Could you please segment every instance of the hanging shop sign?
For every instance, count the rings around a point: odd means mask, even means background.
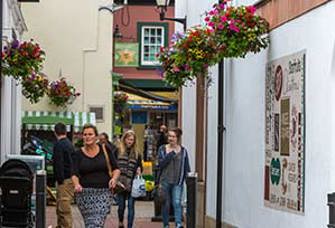
[[[139,56],[138,49],[138,43],[124,43],[119,42],[115,43],[115,67],[137,67],[138,65],[138,54]]]
[[[265,181],[264,196],[265,206],[281,210],[302,214],[304,213],[304,209],[305,151],[305,52],[300,52],[269,62],[267,65],[266,75],[265,104]]]

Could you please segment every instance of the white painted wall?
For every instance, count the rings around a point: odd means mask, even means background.
[[[225,136],[223,218],[228,223],[243,228],[286,227],[313,228],[326,227],[328,220],[327,193],[335,191],[335,178],[334,131],[335,121],[333,117],[335,110],[334,100],[335,96],[335,30],[332,25],[335,18],[335,2],[332,1],[298,18],[287,23],[271,32],[271,45],[269,49],[256,55],[249,55],[245,60],[226,60],[225,65],[226,74],[225,109],[225,124],[227,128]],[[266,208],[263,201],[264,187],[264,163],[265,155],[264,148],[265,64],[270,61],[302,50],[306,50],[306,124],[305,179],[305,216],[298,215]],[[217,102],[216,98],[217,82],[209,90],[208,146],[207,181],[207,196],[206,209],[207,215],[215,219],[216,215],[216,182]],[[197,16],[217,1],[194,1],[188,0],[187,15],[194,23]],[[194,104],[195,96],[184,96],[184,104]],[[184,127],[185,135],[194,135],[194,129]],[[184,113],[184,121],[193,118],[190,113]],[[246,0],[246,5],[255,2]],[[235,1],[237,5],[245,1]],[[208,7],[204,2],[209,2]]]
[[[19,154],[21,145],[20,145],[21,113],[21,86],[16,84],[18,83],[12,78],[3,76],[1,84],[1,123],[0,152],[0,164],[4,162],[7,154]],[[3,45],[7,45],[6,41],[10,41],[13,36],[13,31],[16,35],[18,39],[21,37],[26,28],[25,22],[23,18],[17,1],[13,0],[4,0],[3,3],[3,40],[2,38]]]
[[[227,74],[226,107],[226,140],[224,170],[224,199],[223,215],[225,221],[239,227],[247,228],[280,227],[326,227],[328,220],[327,193],[335,190],[334,173],[333,133],[334,119],[332,115],[334,108],[333,102],[334,98],[334,71],[335,57],[334,52],[335,30],[329,29],[335,18],[334,12],[335,8],[335,3],[331,2],[308,13],[272,31],[271,36],[271,45],[269,49],[257,55],[251,55],[244,60],[227,61],[228,70],[231,71]],[[263,206],[264,172],[264,104],[265,62],[306,49],[306,139],[305,182],[305,216],[273,210]],[[208,186],[214,186],[213,179],[208,179]],[[207,207],[210,216],[215,218],[215,214]],[[207,202],[207,205],[213,205],[215,201]]]
[[[95,1],[87,0],[59,0],[55,1],[41,0],[38,4],[34,3],[28,3],[22,4],[23,13],[28,24],[28,33],[25,34],[25,39],[34,38],[46,52],[46,59],[43,71],[51,81],[59,78],[60,74],[76,87],[81,94],[72,105],[68,106],[68,111],[88,111],[89,106],[104,106],[104,114],[105,120],[101,123],[97,123],[98,130],[111,133],[112,129],[112,80],[111,76],[112,64],[112,14],[106,10],[98,11],[98,7],[107,5],[112,0],[99,0]],[[47,96],[37,104],[32,105],[25,99],[23,105],[23,110],[58,110],[60,109],[50,105],[49,106]]]

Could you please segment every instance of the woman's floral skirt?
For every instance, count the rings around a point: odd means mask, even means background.
[[[105,220],[110,211],[112,204],[112,200],[113,196],[109,189],[105,188],[84,188],[82,192],[76,194],[76,202],[84,220],[85,228],[103,228],[104,226]]]

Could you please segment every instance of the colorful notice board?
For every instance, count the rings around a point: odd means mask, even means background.
[[[305,170],[305,52],[300,52],[267,63],[266,76],[265,101],[265,167],[264,198],[265,206],[280,210],[301,214],[304,214]]]

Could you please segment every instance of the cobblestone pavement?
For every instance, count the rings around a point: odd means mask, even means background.
[[[152,201],[137,201],[135,207],[135,213],[136,213],[135,217],[134,228],[162,228],[162,222],[151,222],[151,218],[154,214],[154,205]],[[55,228],[57,222],[56,215],[56,211],[54,206],[47,206],[46,218],[47,228]],[[117,206],[112,206],[112,210],[106,221],[105,228],[111,228],[118,227],[117,210]],[[73,219],[73,228],[85,228],[82,219],[81,215],[77,207],[75,205],[72,207]],[[124,218],[127,218],[126,213]],[[172,222],[170,227],[173,227]]]

